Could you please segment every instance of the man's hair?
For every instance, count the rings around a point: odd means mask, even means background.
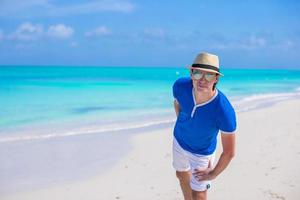
[[[218,82],[214,83],[212,90],[214,91],[219,80],[219,75],[217,73],[216,77],[217,75],[217,81]]]

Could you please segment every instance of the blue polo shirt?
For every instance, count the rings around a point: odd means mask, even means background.
[[[215,152],[217,141],[217,136],[219,131],[227,133],[233,133],[236,129],[236,117],[234,109],[225,95],[221,91],[217,90],[215,96],[210,101],[196,105],[193,88],[192,81],[190,78],[180,78],[173,84],[173,95],[180,105],[180,112],[177,118],[174,130],[174,136],[181,147],[187,151],[197,154],[204,155],[209,155]]]

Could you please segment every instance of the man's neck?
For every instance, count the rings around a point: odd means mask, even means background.
[[[196,104],[201,104],[206,102],[213,98],[216,92],[216,89],[208,93],[202,92],[197,92],[195,89],[194,92]]]

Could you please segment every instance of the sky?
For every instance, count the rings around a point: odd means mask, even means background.
[[[220,60],[220,66],[226,68],[283,68],[300,69],[300,1],[294,0],[194,0],[187,1],[179,0],[85,0],[0,0],[0,65],[76,66],[137,66],[156,67],[160,66],[173,67],[187,66],[191,64],[198,53],[203,51],[219,55]]]

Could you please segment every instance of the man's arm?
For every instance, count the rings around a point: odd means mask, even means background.
[[[180,110],[180,106],[177,100],[175,98],[174,103],[174,107],[177,118],[178,117]]]
[[[215,167],[209,174],[211,175],[211,179],[213,179],[219,175],[228,165],[234,156],[235,154],[235,134],[227,134],[221,133],[221,137],[222,143],[223,151]]]
[[[198,170],[194,173],[197,178],[198,176],[198,180],[211,180],[217,177],[228,165],[234,156],[235,154],[235,134],[229,134],[221,133],[221,136],[223,151],[218,161],[218,162],[213,170],[209,167],[211,167],[210,165],[207,170],[202,171],[198,171]]]

